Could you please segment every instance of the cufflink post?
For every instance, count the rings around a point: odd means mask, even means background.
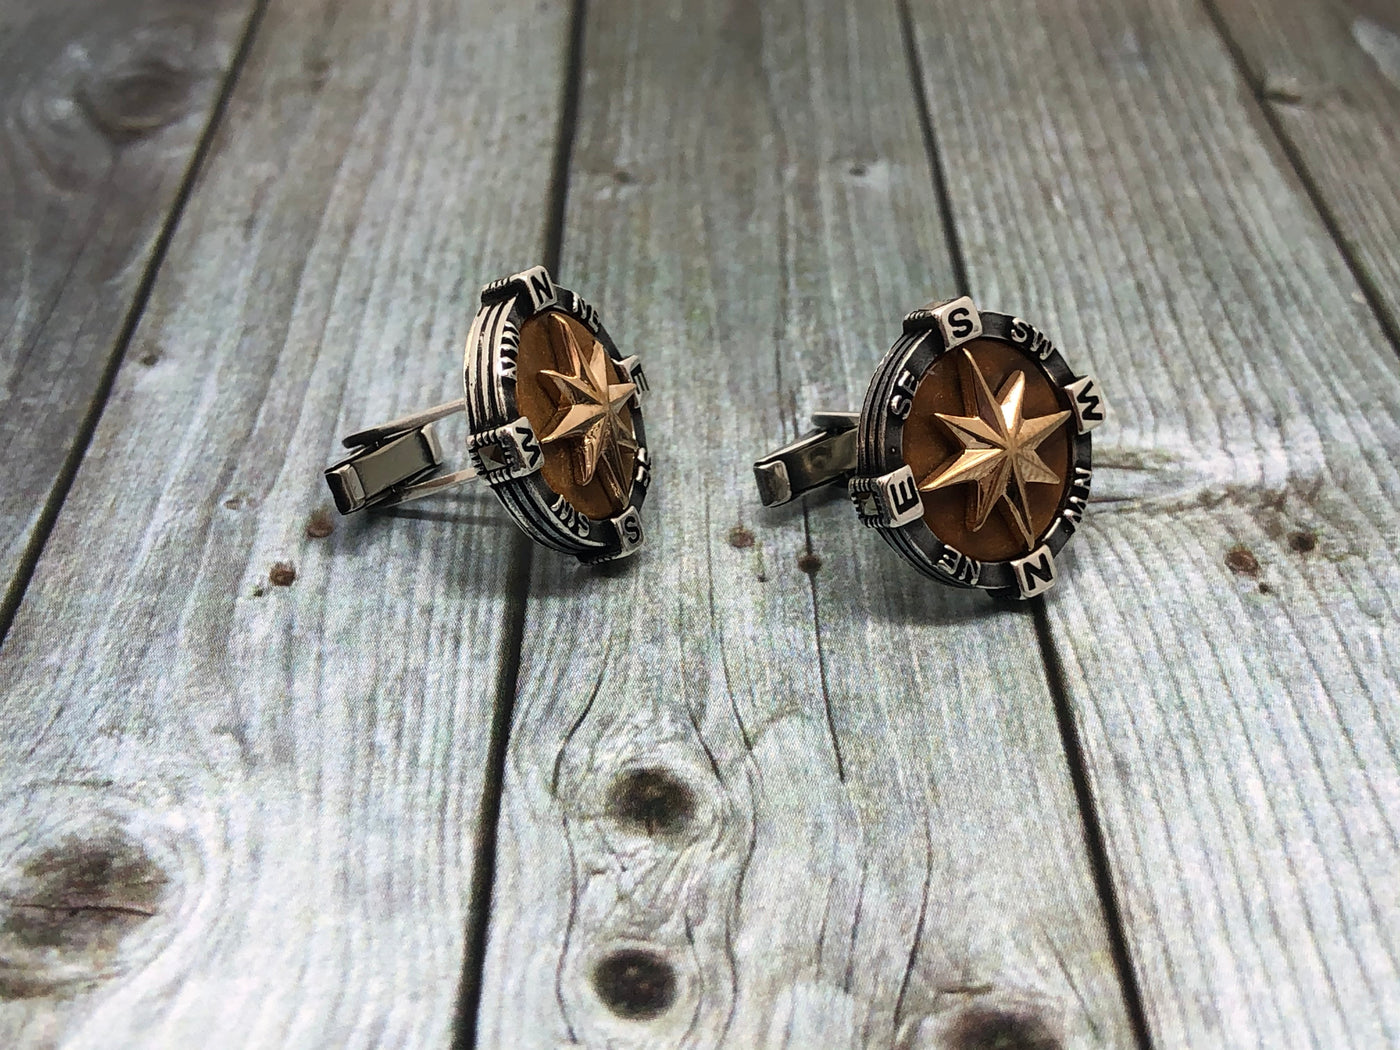
[[[855,472],[857,464],[857,430],[860,414],[851,412],[820,411],[813,414],[812,423],[816,429],[755,462],[754,471],[761,501],[767,507],[783,505],[810,491],[847,478]]]
[[[466,400],[461,399],[350,434],[342,442],[353,453],[325,470],[325,477],[339,513],[348,514],[371,507],[386,507],[430,495],[476,478],[476,471],[470,467],[446,475],[436,476],[442,464],[442,450],[433,425],[436,421],[466,409]]]

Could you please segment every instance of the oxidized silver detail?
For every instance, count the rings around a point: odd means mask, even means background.
[[[594,307],[567,289],[557,286],[545,266],[535,266],[491,283],[482,290],[481,305],[471,324],[464,356],[464,399],[351,435],[346,441],[353,454],[324,473],[341,513],[392,504],[435,492],[480,475],[527,534],[541,543],[591,562],[627,556],[643,543],[640,512],[651,478],[651,461],[645,442],[639,396],[631,399],[637,450],[629,501],[620,514],[605,520],[589,519],[543,480],[543,447],[534,427],[518,408],[515,397],[523,323],[544,311],[559,311],[582,323],[640,392],[647,387],[639,359],[620,355]],[[467,444],[471,466],[452,474],[438,474],[443,459],[431,423],[455,412],[466,411],[470,433]]]
[[[1086,375],[1068,384],[1064,388],[1070,399],[1079,433],[1084,434],[1096,427],[1105,420],[1106,412],[1106,402],[1099,393],[1096,379],[1091,375]]]
[[[1056,574],[1054,554],[1048,545],[1042,545],[1024,557],[1011,561],[1011,567],[1014,572],[1020,598],[1027,599],[1037,596],[1052,587],[1056,580]]]
[[[922,516],[923,510],[918,488],[913,472],[906,464],[888,474],[874,478],[852,478],[849,484],[849,492],[857,510],[861,523],[869,528],[897,529],[916,521]]]
[[[972,298],[964,296],[915,309],[903,319],[902,333],[874,373],[859,419],[855,462],[830,454],[846,428],[823,425],[842,414],[822,413],[818,430],[754,463],[761,501],[768,506],[781,504],[821,485],[845,479],[861,523],[874,529],[919,571],[948,585],[981,588],[999,596],[1029,598],[1046,592],[1056,581],[1055,557],[1077,529],[1087,506],[1092,475],[1090,431],[1105,419],[1106,407],[1094,377],[1073,374],[1050,337],[1018,317],[978,310]],[[1060,474],[1063,490],[1058,508],[1045,525],[1042,508],[1034,529],[1023,536],[1030,552],[1004,560],[979,560],[939,538],[928,524],[918,478],[904,459],[903,433],[921,383],[944,354],[975,340],[990,340],[1013,345],[1027,362],[1026,375],[1039,368],[1043,373],[1036,381],[1058,392],[1062,407],[1050,415],[1029,419],[1028,425],[1054,418],[1068,436],[1069,475]],[[968,472],[983,469],[976,421],[946,411],[934,417],[964,426],[963,461]],[[1018,388],[1009,387],[996,403],[1002,412],[1015,412],[1020,427]],[[992,429],[985,430],[988,455],[998,449]],[[967,528],[975,534],[986,517],[971,517]],[[958,476],[946,466],[931,478]],[[1008,437],[1006,455],[1020,455]],[[1034,449],[1035,431],[1025,438],[1027,448]],[[950,479],[939,488],[962,483]]]
[[[499,427],[481,434],[473,434],[469,437],[468,448],[472,463],[478,473],[489,483],[521,477],[538,472],[543,462],[543,454],[539,441],[529,420],[522,416],[503,427]]]

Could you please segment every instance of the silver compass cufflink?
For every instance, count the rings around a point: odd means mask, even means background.
[[[861,522],[875,530],[922,573],[949,586],[983,589],[999,597],[1030,598],[1047,591],[1056,581],[1056,557],[1079,526],[1087,504],[1091,479],[1091,430],[1105,419],[1106,405],[1094,376],[1073,373],[1049,337],[1018,317],[978,310],[970,296],[931,304],[905,316],[902,334],[874,373],[861,413],[823,412],[813,415],[815,430],[754,463],[760,498],[765,506],[781,505],[823,485],[845,479]]]
[[[536,541],[592,564],[633,554],[644,542],[640,514],[651,477],[640,399],[647,381],[636,357],[623,357],[603,326],[596,310],[578,295],[555,284],[545,267],[537,266],[486,285],[467,340],[464,365],[465,398],[349,435],[343,441],[352,454],[324,471],[337,508],[343,515],[370,508],[391,506],[479,478],[485,481],[524,532]],[[442,474],[443,454],[434,424],[460,411],[467,415],[469,467]]]

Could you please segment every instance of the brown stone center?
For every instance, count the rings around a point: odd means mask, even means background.
[[[967,379],[961,366],[966,348],[994,393],[1018,371],[1025,375],[1023,415],[1028,418],[1051,415],[1070,408],[1069,400],[1036,360],[1009,343],[983,337],[940,356],[920,379],[903,432],[903,457],[920,484],[961,453],[964,447],[935,415],[973,416],[964,386]],[[1001,561],[1023,556],[1030,550],[1000,501],[980,529],[971,529],[967,513],[976,485],[968,482],[922,493],[925,523],[939,539],[972,558],[984,561]],[[1048,529],[1060,507],[1073,472],[1073,416],[1044,440],[1035,451],[1057,477],[1058,483],[1034,483],[1025,486],[1031,531],[1038,538]]]
[[[549,378],[539,375],[543,369],[566,374],[575,374],[578,367],[559,340],[551,335],[556,317],[569,327],[580,350],[586,355],[601,345],[583,323],[561,311],[544,311],[525,322],[521,329],[517,369],[516,397],[519,410],[531,424],[537,436],[545,435],[559,408],[568,405],[568,399]],[[588,482],[579,481],[572,439],[542,444],[544,460],[541,472],[546,484],[586,517],[598,521],[618,516],[629,503],[636,462],[635,450],[619,449],[622,470],[623,490],[620,497],[604,483],[601,467]],[[635,437],[635,414],[631,404],[620,410],[626,435]],[[619,365],[608,355],[608,374],[617,383],[631,382]]]

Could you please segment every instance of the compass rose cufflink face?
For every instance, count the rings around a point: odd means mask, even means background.
[[[777,505],[820,485],[845,478],[859,517],[925,575],[952,586],[981,588],[1000,596],[1029,598],[1048,590],[1056,580],[1056,558],[1083,518],[1091,479],[1091,430],[1105,418],[1105,404],[1094,377],[1073,373],[1049,338],[1021,318],[978,310],[969,297],[929,305],[906,316],[902,334],[875,373],[861,414],[821,413],[814,418],[817,430],[754,464],[764,505]]]
[[[465,354],[465,398],[346,437],[353,454],[325,471],[327,481],[341,513],[404,502],[477,477],[484,479],[522,529],[536,541],[590,563],[625,557],[640,548],[643,537],[640,512],[651,477],[640,400],[647,383],[637,359],[620,354],[593,307],[572,292],[555,284],[546,269],[538,266],[487,285],[469,333]],[[453,474],[439,474],[443,456],[432,424],[458,411],[465,411],[470,432],[467,443],[470,466]]]
[[[465,366],[471,461],[528,535],[547,546],[576,555],[587,563],[631,555],[642,543],[640,511],[651,477],[639,400],[647,385],[638,360],[619,353],[592,306],[573,293],[555,285],[541,266],[487,286],[467,343]]]

